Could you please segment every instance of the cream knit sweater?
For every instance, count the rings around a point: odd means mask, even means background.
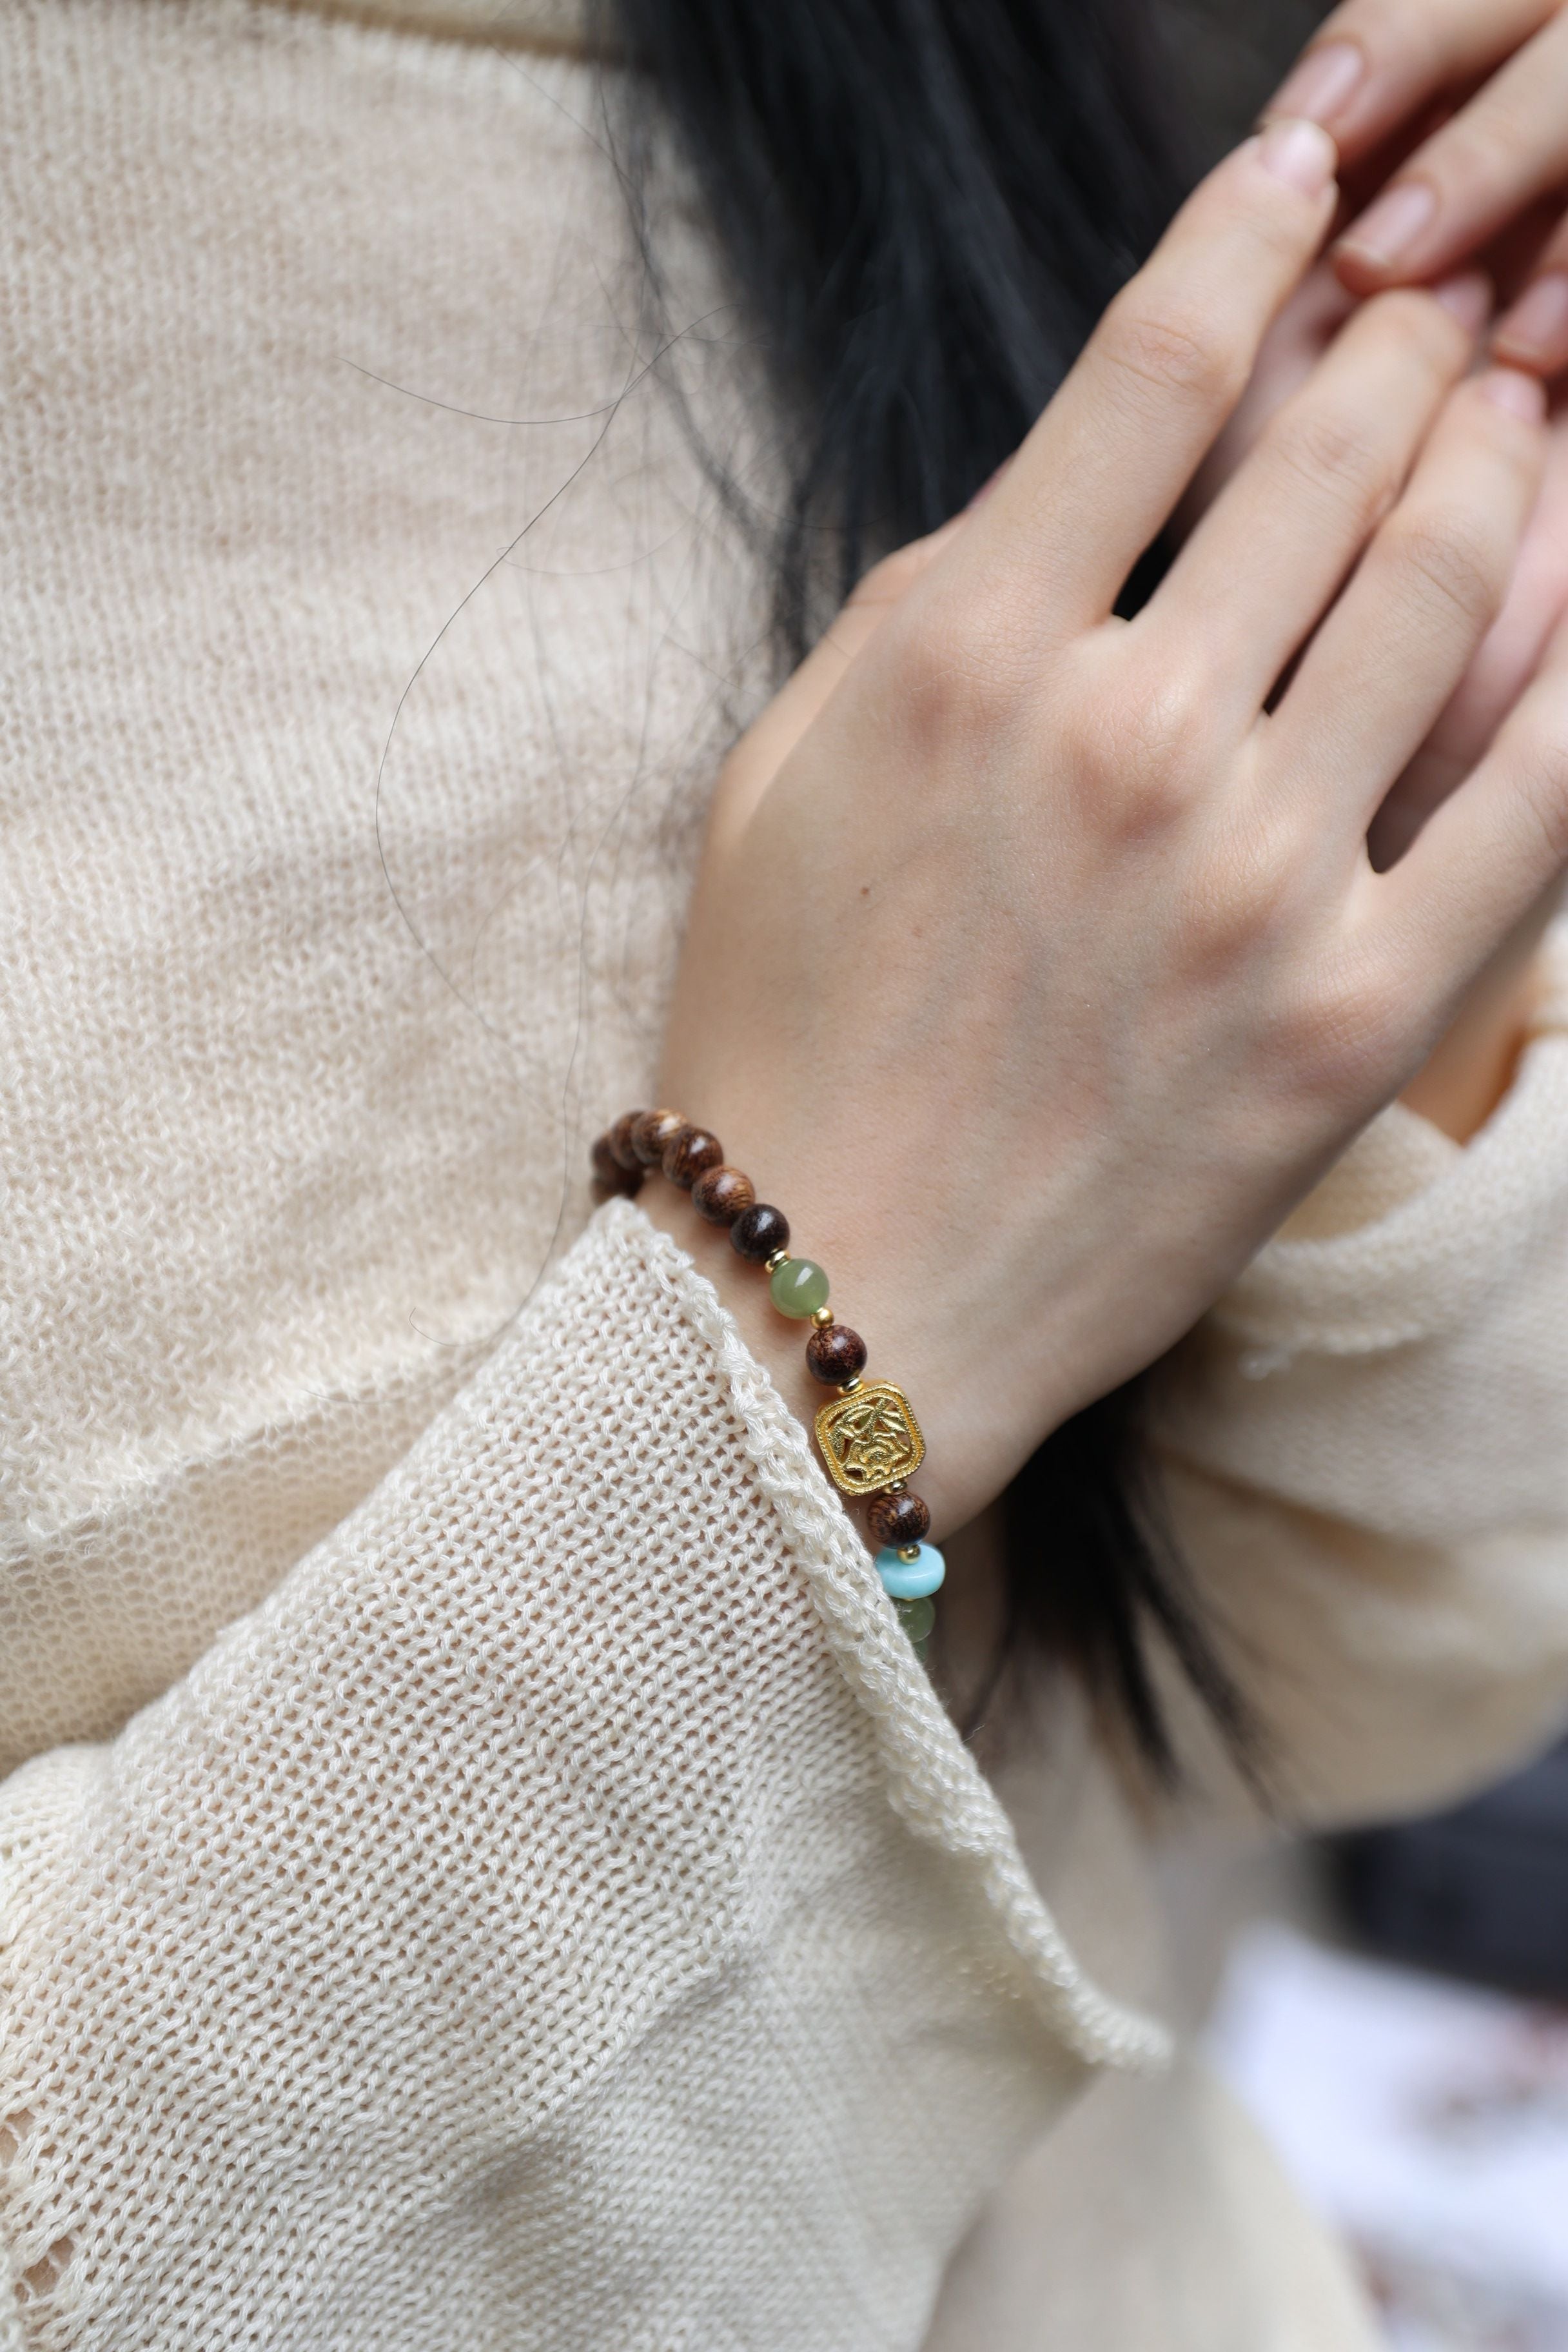
[[[1167,2047],[1149,1837],[1066,1688],[988,1783],[903,1645],[856,1533],[712,1290],[632,1206],[586,1218],[584,1138],[647,1085],[707,786],[721,746],[760,695],[761,586],[680,428],[671,378],[731,463],[767,469],[765,415],[696,223],[675,228],[679,341],[659,359],[584,68],[537,8],[527,42],[495,47],[225,0],[13,0],[0,16],[5,396],[3,1330],[5,1564],[0,1588],[0,2139],[10,2267],[0,2337],[15,2352],[1352,2352],[1372,2339],[1342,2267],[1219,2094]],[[1467,1153],[1398,1111],[1379,1121],[1191,1343],[1166,1412],[1173,1497],[1195,1571],[1273,1720],[1300,1810],[1323,1818],[1424,1801],[1494,1770],[1552,1731],[1568,1689],[1568,966],[1510,1101]]]

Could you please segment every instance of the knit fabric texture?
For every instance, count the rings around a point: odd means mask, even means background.
[[[626,2344],[910,2341],[932,2297],[944,2251],[988,2179],[1068,2096],[1084,2056],[1137,2061],[1156,2041],[1084,1985],[1020,1868],[1007,1822],[943,1716],[803,1434],[743,1351],[709,1285],[633,1210],[608,1211],[512,1338],[364,1507],[89,1767],[68,1766],[68,1801],[32,1807],[28,1767],[13,1780],[5,1964],[9,2207],[29,2345],[193,2345]]]
[[[0,1260],[0,2148],[6,2232],[5,2352],[910,2352],[940,2302],[944,2344],[965,2341],[961,2246],[976,2227],[994,2257],[970,2341],[1032,2347],[1044,2290],[1005,2248],[1041,2247],[1060,2312],[1100,2310],[1095,2352],[1209,2352],[1221,2340],[1361,2352],[1371,2339],[1331,2247],[1190,2066],[1164,2074],[1152,1834],[1070,1693],[991,1786],[941,1711],[804,1436],[688,1262],[630,1206],[589,1218],[585,1139],[649,1085],[711,774],[768,687],[764,577],[703,458],[712,450],[766,503],[773,425],[700,221],[671,183],[658,302],[637,264],[593,73],[547,43],[426,39],[390,5],[331,16],[229,0],[16,0],[0,17],[9,386],[0,450],[14,590],[4,610],[5,1252]],[[1177,1360],[1160,1412],[1173,1513],[1202,1596],[1271,1723],[1293,1804],[1343,1820],[1463,1787],[1551,1735],[1568,1687],[1568,1039],[1561,985],[1508,1105],[1465,1153],[1397,1111],[1374,1125]],[[1114,2198],[1058,2204],[1026,2151],[1076,2125],[1112,2116],[1084,2141],[1085,2181],[1142,2180],[1140,2292],[1115,2300]],[[1239,1819],[1245,1801],[1195,1718],[1183,1728],[1198,1782]],[[1192,2294],[1161,2294],[1191,2247]]]

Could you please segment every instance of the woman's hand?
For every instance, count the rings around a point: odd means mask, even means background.
[[[1552,421],[1545,475],[1502,608],[1447,709],[1373,819],[1369,841],[1375,865],[1392,865],[1432,812],[1471,772],[1534,673],[1568,608],[1568,417],[1560,413]],[[1536,949],[1561,894],[1554,886],[1498,952],[1457,1011],[1455,1021],[1402,1097],[1458,1140],[1467,1140],[1484,1123],[1507,1088],[1540,992]],[[1272,326],[1245,394],[1202,469],[1179,519],[1187,529],[1213,500],[1279,410],[1308,380],[1357,305],[1325,261],[1312,270]],[[1489,318],[1490,288],[1484,275],[1475,272],[1446,283],[1442,298],[1479,331]]]
[[[1372,155],[1385,141],[1408,139],[1410,127],[1433,109],[1447,117],[1403,160],[1394,176],[1344,231],[1335,251],[1345,283],[1359,293],[1436,278],[1504,235],[1507,272],[1523,283],[1496,334],[1497,350],[1511,362],[1552,373],[1568,365],[1568,229],[1561,218],[1568,181],[1568,10],[1562,0],[1348,0],[1330,16],[1274,100],[1274,111],[1319,121],[1333,133],[1347,164]]]
[[[1446,706],[1503,600],[1543,461],[1539,389],[1507,372],[1463,384],[1472,336],[1430,295],[1401,292],[1366,306],[1237,469],[1135,622],[1112,619],[1113,599],[1234,409],[1268,327],[1321,241],[1333,205],[1329,142],[1281,123],[1213,173],[1111,310],[992,497],[968,518],[884,567],[736,752],[720,786],[680,971],[664,1074],[667,1097],[717,1129],[834,1277],[836,1306],[871,1342],[872,1368],[907,1384],[931,1444],[921,1481],[940,1527],[957,1525],[997,1492],[1051,1425],[1163,1350],[1200,1314],[1347,1139],[1420,1066],[1469,982],[1568,856],[1568,656],[1545,667],[1476,772],[1390,874],[1373,874],[1363,847],[1370,819]],[[723,1280],[803,1407],[799,1339],[742,1279]],[[652,1187],[648,1206],[689,1243],[693,1219]]]

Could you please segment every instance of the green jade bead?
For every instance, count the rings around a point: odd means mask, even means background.
[[[932,1601],[927,1597],[899,1601],[896,1605],[901,1628],[910,1640],[919,1647],[923,1647],[934,1626],[935,1612]]]
[[[829,1280],[825,1269],[807,1258],[790,1258],[777,1267],[770,1277],[770,1291],[773,1305],[784,1314],[795,1319],[807,1319],[829,1302]]]

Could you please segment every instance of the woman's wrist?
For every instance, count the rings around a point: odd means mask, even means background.
[[[867,1375],[869,1349],[860,1334],[840,1320],[830,1302],[831,1280],[822,1264],[790,1251],[790,1223],[779,1206],[759,1201],[750,1176],[726,1160],[717,1137],[670,1108],[626,1112],[595,1144],[592,1156],[597,1188],[604,1196],[635,1196],[659,1175],[689,1196],[691,1209],[703,1223],[723,1234],[736,1260],[766,1276],[770,1305],[805,1338],[804,1370],[826,1394],[810,1417],[823,1465],[846,1501],[860,1507],[880,1581],[903,1630],[922,1660],[935,1622],[934,1597],[946,1580],[943,1552],[927,1540],[932,1526],[930,1506],[910,1484],[925,1460],[925,1439],[908,1397],[895,1382]],[[760,1343],[785,1392],[794,1385],[770,1339]]]
[[[952,1342],[952,1317],[942,1314],[935,1298],[929,1326],[911,1300],[910,1252],[898,1249],[868,1221],[868,1201],[858,1191],[854,1218],[814,1217],[810,1200],[801,1202],[789,1244],[797,1263],[805,1258],[823,1265],[829,1278],[836,1332],[848,1326],[865,1340],[862,1386],[889,1381],[905,1396],[928,1449],[912,1483],[929,1510],[931,1533],[939,1537],[973,1514],[1017,1465],[1010,1461],[999,1470],[988,1459],[994,1431],[983,1404],[984,1343],[979,1343],[980,1364],[971,1362],[969,1342],[978,1339],[973,1317],[967,1318],[963,1348]],[[811,1374],[807,1360],[812,1320],[778,1310],[765,1268],[738,1257],[727,1228],[700,1215],[688,1189],[657,1179],[658,1171],[637,1192],[638,1204],[713,1283],[750,1350],[769,1373],[788,1407],[809,1429],[841,1388]],[[770,1176],[767,1188],[796,1202],[788,1182],[775,1188]],[[879,1240],[884,1263],[875,1264]]]
[[[771,1302],[768,1284],[735,1257],[726,1229],[705,1223],[693,1207],[689,1195],[673,1186],[650,1181],[637,1195],[637,1204],[657,1226],[689,1255],[700,1271],[712,1282],[724,1306],[734,1318],[744,1344],[770,1375],[792,1413],[808,1426],[825,1394],[806,1371],[801,1326],[779,1314]]]

